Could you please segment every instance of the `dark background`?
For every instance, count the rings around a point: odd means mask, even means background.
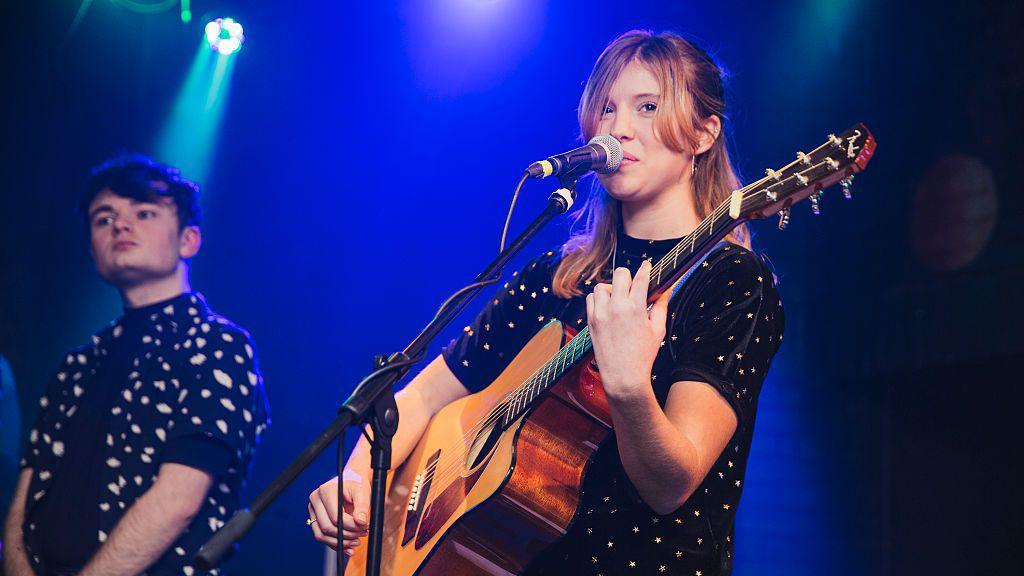
[[[831,189],[818,219],[801,205],[784,233],[768,221],[754,224],[756,247],[769,253],[780,275],[787,314],[787,337],[765,386],[737,530],[736,574],[1019,574],[1023,563],[1019,431],[1024,366],[1021,179],[1022,22],[1019,5],[991,1],[906,3],[851,0],[707,3],[508,0],[400,0],[394,3],[194,1],[192,23],[183,24],[177,4],[166,11],[140,12],[145,2],[94,1],[72,31],[78,2],[6,3],[3,9],[2,185],[0,199],[0,347],[18,381],[23,434],[30,427],[41,388],[63,354],[121,311],[118,295],[95,276],[73,204],[88,168],[121,149],[139,150],[201,173],[192,149],[158,150],[167,130],[190,131],[173,112],[210,17],[233,16],[245,26],[247,42],[230,69],[230,89],[219,93],[222,115],[203,175],[204,247],[193,263],[193,282],[215,309],[249,329],[258,345],[274,421],[254,461],[249,500],[330,420],[375,354],[401,349],[416,333],[443,298],[474,276],[494,254],[514,180],[530,161],[575,145],[577,99],[594,60],[608,40],[630,28],[674,29],[702,43],[731,72],[727,92],[734,155],[747,181],[861,120],[880,142],[875,159],[857,180],[852,203]],[[325,455],[265,514],[228,567],[240,574],[315,574],[323,558],[304,523],[306,494],[331,474],[333,458]],[[528,183],[512,226],[516,231],[540,208],[552,185]],[[549,227],[517,262],[562,241],[565,221]],[[16,470],[7,461],[3,481],[9,487]],[[20,430],[4,421],[5,439]]]

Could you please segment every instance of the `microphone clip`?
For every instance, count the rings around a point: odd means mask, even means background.
[[[569,212],[577,197],[576,186],[579,179],[584,172],[577,173],[570,173],[564,174],[559,177],[560,186],[549,198],[549,202],[557,202],[562,208],[562,213]]]

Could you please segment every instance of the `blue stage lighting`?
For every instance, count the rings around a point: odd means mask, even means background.
[[[230,18],[219,18],[208,23],[205,28],[206,39],[211,48],[223,55],[228,55],[238,52],[245,40],[242,25]]]

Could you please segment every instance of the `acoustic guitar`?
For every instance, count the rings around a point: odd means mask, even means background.
[[[599,375],[588,360],[592,357],[591,341],[586,326],[577,333],[553,320],[531,339],[495,381],[481,391],[451,403],[433,417],[411,455],[389,475],[385,512],[381,573],[386,576],[425,575],[515,574],[523,570],[543,549],[564,536],[578,511],[580,491],[590,460],[613,429]],[[652,268],[648,303],[652,303],[679,280],[690,267],[740,223],[779,214],[780,229],[788,222],[790,206],[807,198],[816,214],[823,189],[839,182],[848,198],[853,175],[867,167],[877,144],[865,126],[860,123],[837,136],[831,134],[824,143],[778,170],[766,170],[765,177],[736,191]],[[359,546],[347,565],[346,576],[365,575],[367,546]]]

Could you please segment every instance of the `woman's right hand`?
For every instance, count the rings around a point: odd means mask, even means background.
[[[452,402],[467,395],[468,391],[450,370],[440,354],[403,389],[395,395],[402,425],[393,439],[391,467],[396,470],[412,451],[433,415]],[[361,439],[353,450],[343,474],[343,511],[340,524],[342,552],[351,556],[367,534],[369,528],[371,481],[369,444]],[[337,478],[325,483],[310,494],[308,509],[315,539],[338,551],[339,531],[337,512]]]
[[[355,548],[361,544],[361,539],[366,536],[369,524],[370,485],[368,476],[346,469],[343,474],[343,512],[341,521],[343,553],[352,557]],[[333,549],[338,550],[337,493],[337,476],[310,493],[308,507],[313,533],[316,540],[329,546]]]

